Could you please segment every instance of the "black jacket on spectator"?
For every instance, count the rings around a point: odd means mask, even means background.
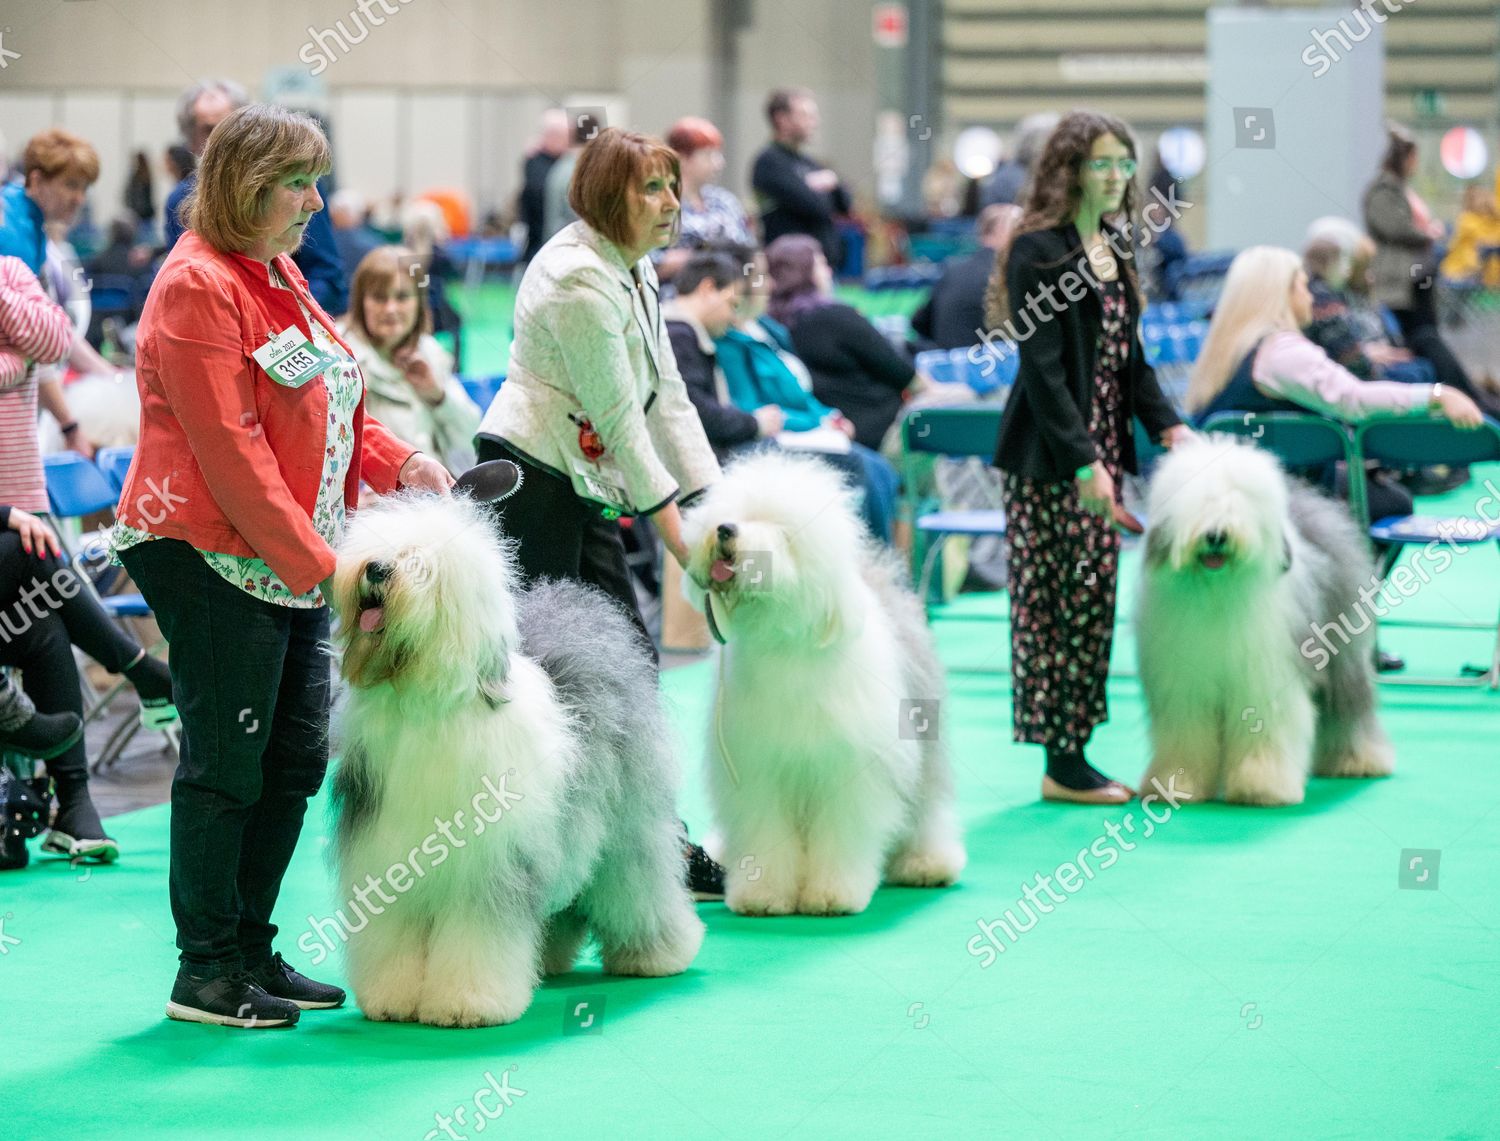
[[[519,196],[519,217],[526,227],[527,236],[525,249],[522,255],[522,262],[530,262],[545,243],[545,195],[547,176],[557,160],[557,156],[540,151],[526,159],[523,165],[523,183]]]
[[[759,204],[764,245],[768,245],[777,238],[790,233],[810,235],[819,242],[831,266],[837,271],[841,263],[841,245],[834,222],[834,214],[847,214],[851,205],[849,195],[841,184],[830,192],[815,192],[804,181],[808,173],[823,168],[823,164],[773,141],[757,155],[752,168],[752,186]]]
[[[980,343],[984,323],[984,297],[989,279],[995,268],[996,256],[992,249],[982,248],[971,253],[951,258],[945,262],[941,276],[934,284],[928,298],[911,318],[911,329],[924,341],[923,348],[951,349],[971,346]]]
[[[668,319],[666,325],[675,357],[689,397],[698,413],[708,440],[721,464],[733,448],[755,440],[759,433],[758,423],[753,414],[743,411],[726,400],[718,387],[715,356],[710,346],[706,347],[695,326],[687,321]]]
[[[833,303],[801,313],[791,328],[793,346],[812,376],[814,397],[841,412],[856,426],[855,441],[876,451],[899,412],[905,390],[916,374],[910,359],[895,349],[861,314],[848,305]]]
[[[1056,482],[1072,480],[1077,470],[1100,458],[1087,426],[1093,395],[1097,346],[1104,316],[1098,291],[1080,271],[1091,272],[1076,227],[1069,223],[1053,228],[1014,237],[1005,273],[1012,316],[1008,326],[1019,341],[1019,366],[1015,385],[1006,405],[994,466],[1028,478]],[[1182,421],[1159,387],[1153,368],[1145,360],[1138,331],[1141,303],[1137,290],[1127,289],[1130,312],[1130,354],[1124,369],[1119,433],[1124,471],[1138,473],[1132,417],[1138,417],[1153,438]],[[1058,284],[1071,272],[1085,282],[1068,281],[1068,290],[1082,297],[1071,303]],[[1106,235],[1115,231],[1105,224]]]

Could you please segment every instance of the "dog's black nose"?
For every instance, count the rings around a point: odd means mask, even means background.
[[[726,542],[731,540],[737,535],[737,528],[735,524],[729,523],[723,523],[717,526],[717,534],[720,541]]]
[[[393,570],[392,564],[379,562],[372,562],[366,565],[364,575],[366,580],[373,584],[381,584],[388,580]]]
[[[1205,535],[1205,541],[1210,548],[1219,549],[1227,545],[1227,536],[1224,532],[1218,531],[1211,531]]]

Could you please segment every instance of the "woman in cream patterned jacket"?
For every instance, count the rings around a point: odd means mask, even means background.
[[[517,543],[517,560],[524,579],[568,578],[596,586],[621,602],[651,647],[629,577],[617,520],[620,515],[650,516],[670,553],[684,566],[689,558],[681,537],[679,502],[697,494],[719,475],[718,464],[680,376],[661,315],[657,277],[646,254],[671,242],[678,216],[678,164],[674,151],[645,136],[610,128],[599,133],[581,152],[569,194],[580,219],[555,235],[528,266],[516,303],[516,333],[509,374],[479,427],[478,459],[508,458],[519,464],[525,477],[521,490],[498,507],[503,531]]]

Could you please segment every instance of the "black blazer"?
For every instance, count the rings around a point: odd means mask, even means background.
[[[1076,227],[1067,223],[1051,229],[1016,236],[1006,266],[1006,281],[1013,315],[1005,332],[1014,332],[1019,343],[1019,365],[1016,383],[1005,408],[994,464],[1004,471],[1051,482],[1072,480],[1077,470],[1100,458],[1087,430],[1098,340],[1104,315],[1098,291],[1087,276],[1076,273],[1085,254]],[[1123,375],[1120,438],[1124,471],[1135,474],[1138,468],[1131,418],[1137,416],[1154,438],[1182,421],[1160,389],[1153,368],[1146,362],[1138,333],[1140,300],[1127,283],[1130,327],[1130,350]],[[1071,302],[1059,284],[1069,275],[1068,290],[1080,299]]]

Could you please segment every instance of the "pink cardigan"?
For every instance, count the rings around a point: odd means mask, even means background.
[[[1379,412],[1413,413],[1427,409],[1432,393],[1432,386],[1391,381],[1363,381],[1330,358],[1324,350],[1297,331],[1281,331],[1264,338],[1252,366],[1252,382],[1266,395],[1287,400],[1344,421],[1361,421]]]
[[[35,513],[49,510],[38,440],[37,417],[37,384],[32,367],[34,362],[51,363],[67,357],[75,334],[68,314],[50,299],[23,259],[0,255],[0,503]]]

